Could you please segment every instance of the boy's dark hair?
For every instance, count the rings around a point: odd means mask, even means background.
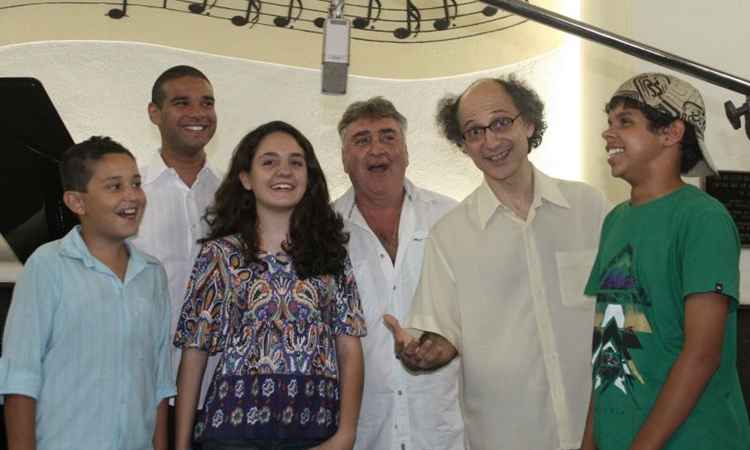
[[[104,136],[92,136],[92,137],[80,143],[74,145],[64,152],[59,167],[60,176],[62,185],[64,191],[69,191],[86,192],[88,184],[93,174],[91,167],[92,163],[101,159],[104,155],[111,154],[125,154],[135,160],[134,155],[122,145],[108,137]]]
[[[178,65],[168,69],[157,78],[152,88],[151,100],[157,107],[161,108],[165,99],[166,95],[163,88],[164,84],[172,80],[184,77],[191,77],[203,79],[210,84],[210,81],[203,72],[191,66],[185,65]]]
[[[661,112],[650,106],[631,98],[627,97],[615,96],[605,105],[605,113],[608,114],[619,106],[626,108],[636,109],[642,112],[648,121],[648,129],[652,132],[656,132],[668,126],[675,121],[680,119]],[[684,121],[685,131],[681,143],[681,152],[680,173],[685,174],[691,170],[697,163],[703,159],[702,153],[698,144],[695,128],[691,123]]]
[[[489,79],[499,84],[508,94],[512,99],[514,104],[519,111],[525,122],[533,124],[534,132],[528,140],[529,152],[541,144],[543,135],[547,128],[547,124],[544,118],[544,104],[536,92],[524,81],[513,75],[507,76]],[[461,99],[467,90],[475,84],[487,80],[483,79],[475,82],[460,95],[449,95],[440,100],[438,104],[438,111],[436,117],[437,124],[442,134],[457,146],[461,147],[464,141],[458,117],[458,111]]]
[[[343,141],[344,130],[354,122],[362,118],[373,119],[383,119],[388,118],[393,119],[400,124],[402,133],[406,134],[407,126],[407,120],[395,107],[390,101],[381,96],[377,96],[364,101],[360,101],[350,104],[347,108],[338,124],[338,132]]]
[[[242,139],[234,151],[228,171],[216,193],[213,205],[207,209],[205,219],[211,228],[208,234],[201,242],[237,233],[241,236],[243,257],[249,262],[256,262],[259,249],[258,222],[254,191],[245,190],[240,180],[240,172],[250,172],[257,149],[263,139],[273,133],[280,132],[290,135],[303,150],[307,167],[307,188],[302,198],[295,208],[290,218],[289,242],[284,244],[284,249],[291,257],[297,274],[302,278],[327,274],[337,275],[342,273],[347,255],[345,245],[348,241],[348,234],[343,231],[343,220],[332,208],[324,174],[314,152],[312,145],[304,135],[290,124],[280,121],[273,121],[260,126],[249,133]]]

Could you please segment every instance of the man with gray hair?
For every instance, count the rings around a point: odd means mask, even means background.
[[[350,233],[349,254],[354,268],[369,334],[362,339],[365,361],[365,382],[355,450],[460,450],[464,449],[463,424],[458,401],[458,376],[459,364],[457,360],[429,374],[415,374],[404,367],[394,354],[395,339],[382,319],[387,313],[402,321],[408,313],[421,271],[424,241],[431,226],[457,203],[453,200],[433,192],[416,187],[404,176],[409,161],[405,136],[407,121],[388,100],[380,97],[350,104],[339,123],[338,129],[342,142],[342,159],[345,172],[349,175],[352,186],[333,206],[344,218],[346,230]]]

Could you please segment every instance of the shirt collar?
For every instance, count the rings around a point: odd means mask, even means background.
[[[416,201],[418,199],[419,195],[418,191],[415,188],[412,182],[409,180],[405,178],[404,183],[405,192],[406,196],[406,200],[411,201]]]
[[[168,169],[161,156],[161,151],[157,150],[150,158],[147,164],[142,168],[141,173],[143,184],[150,184],[168,170]]]
[[[159,178],[164,174],[172,172],[171,173],[177,176],[176,172],[166,165],[161,155],[161,149],[153,154],[149,160],[147,165],[143,167],[141,175],[143,184],[150,184]],[[220,179],[219,172],[211,161],[207,157],[204,165],[198,175],[197,181],[204,175],[212,177],[216,179]]]
[[[91,253],[81,235],[80,229],[81,225],[77,225],[61,239],[61,254],[69,258],[81,260],[84,265],[88,268],[97,270],[101,272],[107,272],[111,273],[111,270],[95,257]],[[132,278],[145,268],[147,264],[158,264],[158,261],[140,252],[126,239],[124,242],[128,250],[129,256],[125,282]]]
[[[565,208],[570,208],[570,204],[560,190],[558,181],[551,177],[534,168],[535,198],[543,199],[558,206]]]
[[[564,208],[570,208],[570,204],[560,190],[557,181],[538,170],[532,164],[534,189],[534,197],[532,201],[532,208],[537,208],[543,205],[543,201],[549,202]],[[506,208],[497,198],[485,178],[477,191],[477,208],[479,223],[482,229],[486,228],[489,221],[499,207]]]
[[[342,195],[339,201],[341,206],[340,210],[344,218],[349,221],[354,221],[355,214],[354,213],[356,205],[354,188],[352,186]],[[403,200],[410,202],[416,202],[419,198],[419,193],[411,181],[406,178],[404,180],[405,199]],[[360,216],[362,214],[356,214]]]

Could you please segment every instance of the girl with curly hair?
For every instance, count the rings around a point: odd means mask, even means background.
[[[362,390],[363,360],[359,337],[365,335],[365,326],[352,269],[345,246],[348,239],[341,218],[332,210],[325,178],[309,141],[291,125],[277,120],[258,127],[245,136],[234,151],[229,171],[205,217],[211,228],[195,261],[174,341],[183,351],[179,370],[176,409],[176,449],[187,450],[193,438],[204,450],[321,449],[352,449]],[[209,353],[221,355],[202,412],[195,418],[201,380]]]

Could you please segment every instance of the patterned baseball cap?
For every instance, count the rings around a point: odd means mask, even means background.
[[[705,108],[703,99],[699,91],[688,83],[671,75],[660,73],[643,73],[628,80],[619,87],[612,97],[625,97],[647,105],[668,116],[680,119],[694,126],[697,140],[703,158],[684,176],[695,177],[708,176],[717,174],[715,166],[706,148],[704,138],[706,123]]]

